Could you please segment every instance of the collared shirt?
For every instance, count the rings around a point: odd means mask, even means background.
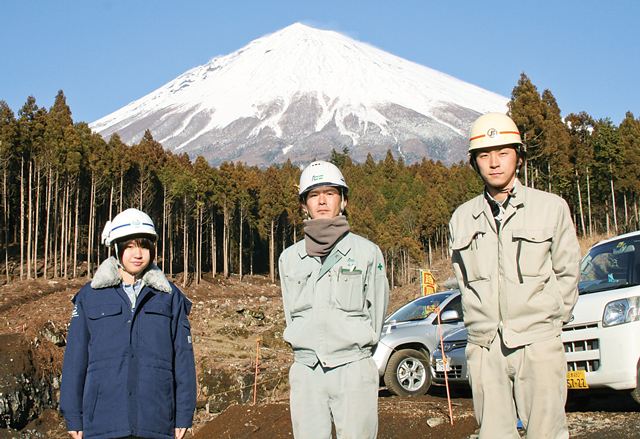
[[[135,309],[137,298],[144,285],[142,279],[139,279],[132,284],[125,284],[123,280],[122,287],[126,293],[130,301],[132,310]]]

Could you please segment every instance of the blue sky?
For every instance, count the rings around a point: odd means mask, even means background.
[[[640,33],[637,29],[640,7],[638,0],[602,1],[544,0],[536,1],[514,0],[505,1],[357,0],[196,1],[132,0],[28,0],[3,2],[0,20],[0,100],[5,100],[16,115],[31,94],[39,106],[50,108],[59,89],[63,89],[75,121],[92,122],[151,92],[188,70],[239,49],[253,40],[297,22],[323,29],[335,30],[396,55],[448,74],[509,98],[523,71],[540,90],[549,89],[556,98],[563,115],[585,111],[596,119],[608,117],[618,125],[629,111],[640,118]]]

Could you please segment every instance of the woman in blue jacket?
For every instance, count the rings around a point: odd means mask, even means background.
[[[106,224],[102,237],[105,244],[112,247],[113,256],[101,263],[92,281],[84,286],[72,300],[75,306],[71,318],[63,366],[60,401],[60,410],[65,418],[69,434],[75,439],[136,437],[158,439],[181,439],[191,426],[196,400],[196,382],[193,349],[188,319],[191,303],[176,286],[171,283],[154,263],[157,235],[151,217],[136,209],[127,209]]]

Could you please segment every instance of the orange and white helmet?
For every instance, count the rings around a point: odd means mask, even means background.
[[[516,145],[524,149],[519,130],[516,125],[510,117],[504,114],[498,113],[488,113],[479,117],[472,126],[470,133],[469,154],[474,150],[489,148],[497,146],[510,145]]]

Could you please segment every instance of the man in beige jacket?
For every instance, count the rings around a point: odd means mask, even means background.
[[[565,201],[558,196],[523,186],[516,177],[526,155],[517,126],[507,115],[491,113],[479,117],[471,128],[469,155],[471,164],[486,183],[484,193],[465,203],[455,211],[450,221],[451,251],[455,274],[461,289],[464,318],[468,333],[467,358],[476,416],[480,427],[480,439],[516,439],[520,437],[516,428],[518,416],[527,431],[528,439],[548,438],[552,439],[569,438],[564,407],[566,399],[566,361],[560,336],[562,325],[569,320],[578,295],[577,285],[579,277],[580,250],[569,209]]]

